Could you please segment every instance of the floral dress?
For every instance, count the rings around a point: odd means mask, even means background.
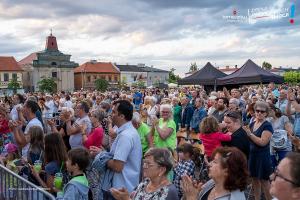
[[[159,189],[153,192],[148,193],[146,190],[146,188],[150,181],[150,179],[145,179],[144,181],[139,184],[137,188],[131,195],[131,199],[136,200],[179,200],[178,193],[175,186],[172,184],[162,187]]]
[[[4,146],[9,143],[14,143],[13,140],[13,136],[8,126],[8,120],[6,119],[2,119],[0,122],[0,153],[2,153]]]

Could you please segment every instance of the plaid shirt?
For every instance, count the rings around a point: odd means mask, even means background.
[[[194,163],[192,160],[187,160],[189,161],[180,161],[176,167],[174,169],[174,178],[173,183],[178,191],[178,194],[180,198],[184,195],[183,194],[182,190],[180,186],[181,177],[184,175],[186,175],[194,177],[195,164]]]

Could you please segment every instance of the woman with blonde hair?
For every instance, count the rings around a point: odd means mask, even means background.
[[[174,149],[176,148],[176,125],[173,119],[172,118],[173,114],[172,113],[172,109],[171,105],[167,104],[163,104],[160,108],[160,113],[161,119],[153,118],[152,123],[151,135],[153,136],[153,145],[160,148],[162,147]]]

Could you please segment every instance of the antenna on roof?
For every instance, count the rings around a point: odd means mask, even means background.
[[[52,36],[52,27],[50,30],[50,36]]]

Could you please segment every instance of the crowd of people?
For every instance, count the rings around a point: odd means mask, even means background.
[[[108,91],[103,93],[96,91],[61,92],[52,94],[38,93],[15,94],[11,97],[2,98],[0,108],[0,162],[4,166],[54,195],[58,199],[74,199],[78,200],[93,199],[100,200],[111,199],[124,200],[133,199],[146,200],[159,199],[174,200],[178,199],[197,200],[242,200],[252,196],[255,200],[266,199],[300,199],[300,126],[300,86],[270,84],[266,85],[243,86],[237,89],[206,92],[203,88],[147,89],[133,89],[129,91]],[[18,199],[16,190],[5,191],[1,188],[0,193],[3,198]],[[13,182],[10,187],[18,187]]]

